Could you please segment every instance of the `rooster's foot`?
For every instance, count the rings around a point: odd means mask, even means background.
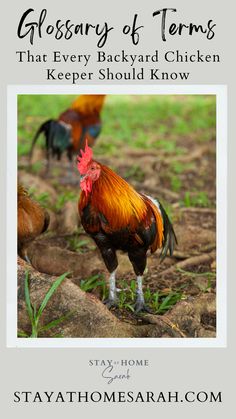
[[[138,298],[135,303],[134,309],[135,307],[135,313],[144,312],[151,313],[151,311],[149,307],[144,303],[144,301]]]
[[[107,307],[109,309],[113,307],[117,308],[118,306],[118,302],[119,302],[118,298],[111,298],[109,297],[108,299],[104,300],[104,303]]]

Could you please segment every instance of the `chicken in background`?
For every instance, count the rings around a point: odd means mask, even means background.
[[[29,196],[27,192],[22,185],[18,184],[18,244],[18,255],[29,263],[30,262],[26,253],[26,248],[28,244],[32,241],[38,236],[47,230],[49,223],[50,219],[49,215],[45,209],[40,206],[40,204],[35,201]]]
[[[150,197],[139,193],[129,184],[108,167],[94,160],[92,149],[86,144],[85,149],[78,158],[78,170],[81,176],[80,180],[81,192],[79,203],[79,211],[82,224],[86,232],[93,238],[99,249],[106,266],[110,274],[109,285],[109,297],[106,303],[110,307],[117,304],[116,271],[118,264],[116,253],[118,249],[127,252],[137,278],[137,295],[135,307],[136,313],[146,309],[142,287],[142,280],[147,261],[147,253],[149,248],[153,254],[158,248],[162,248],[161,261],[165,258],[168,252],[172,256],[177,240],[173,227],[165,211],[160,202]]]
[[[101,131],[102,124],[100,115],[105,99],[105,95],[80,95],[72,104],[70,108],[62,113],[57,120],[51,119],[43,123],[38,129],[33,139],[30,155],[30,161],[31,163],[34,147],[38,138],[41,133],[45,134],[46,145],[47,173],[49,173],[50,167],[50,160],[51,156],[55,156],[59,161],[63,152],[66,151],[69,161],[71,162],[74,154],[79,152],[80,149],[84,149],[85,143],[85,138],[87,138],[89,146],[93,146],[96,139]]]

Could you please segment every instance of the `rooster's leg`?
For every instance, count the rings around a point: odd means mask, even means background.
[[[142,287],[142,284],[143,276],[138,275],[137,278],[137,296],[135,304],[135,311],[138,312],[146,310],[144,298]]]
[[[108,308],[112,307],[117,306],[118,301],[116,285],[116,271],[113,271],[110,276],[109,279],[109,295],[108,299],[104,302],[107,306]]]
[[[108,308],[113,306],[117,306],[118,302],[116,286],[116,271],[118,264],[118,262],[115,249],[110,241],[109,237],[103,232],[100,232],[93,236],[93,238],[98,247],[100,251],[106,267],[110,274],[109,281],[109,295],[108,299],[104,301]]]
[[[142,281],[143,277],[141,276],[137,276],[137,295],[135,305],[135,312],[138,313],[142,311],[145,312],[151,313],[151,311],[149,308],[145,303],[142,287]]]
[[[137,295],[135,305],[135,312],[137,313],[141,311],[149,311],[148,307],[145,304],[145,302],[142,287],[143,273],[145,269],[146,265],[146,255],[147,249],[143,248],[138,248],[140,249],[133,249],[130,251],[128,253],[129,258],[133,266],[134,271],[136,275],[137,283]]]
[[[116,271],[115,271],[111,273],[109,280],[109,299],[113,300],[112,301],[117,299],[116,290]]]

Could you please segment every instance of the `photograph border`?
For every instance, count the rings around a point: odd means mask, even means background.
[[[203,347],[215,348],[227,346],[227,288],[226,284],[227,272],[227,85],[221,85],[99,85],[72,86],[68,85],[8,85],[7,90],[7,221],[7,238],[6,242],[7,260],[7,347],[28,348],[109,348],[192,348]],[[17,206],[17,96],[24,95],[55,95],[98,94],[131,95],[216,95],[216,161],[217,165],[216,176],[217,239],[217,281],[216,292],[217,314],[216,338],[96,338],[17,338],[17,331]]]

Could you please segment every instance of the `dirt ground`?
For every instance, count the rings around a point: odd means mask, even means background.
[[[216,287],[216,222],[215,201],[216,197],[215,178],[215,142],[214,138],[206,143],[196,143],[193,135],[187,142],[185,137],[177,143],[178,148],[186,151],[178,155],[157,148],[142,150],[124,147],[119,150],[119,155],[107,157],[99,157],[99,161],[110,166],[135,187],[138,191],[158,198],[167,210],[172,220],[178,241],[178,245],[173,258],[167,257],[161,264],[158,252],[148,257],[148,266],[144,278],[144,290],[149,290],[146,295],[160,294],[160,303],[167,295],[172,295],[177,301],[170,304],[169,311],[173,310],[175,305],[180,305],[184,302],[193,303],[203,297],[210,301],[215,301]],[[19,159],[19,180],[27,188],[34,188],[35,197],[47,192],[49,197],[48,205],[51,218],[49,231],[37,240],[29,251],[30,260],[36,270],[51,275],[58,275],[68,270],[72,272],[71,279],[75,285],[80,286],[82,280],[98,274],[104,278],[108,277],[104,264],[93,242],[83,231],[77,213],[77,202],[80,194],[79,177],[75,167],[71,183],[65,184],[65,169],[68,164],[65,157],[59,162],[54,161],[50,177],[44,178],[44,164],[37,174],[30,173],[27,157],[23,156]],[[133,325],[145,325],[148,321],[145,315],[136,315],[125,303],[118,308],[112,308],[112,314],[123,322]],[[127,256],[119,253],[118,287],[127,289],[135,277]],[[199,321],[201,325],[201,336],[214,337],[216,332],[216,314],[214,309],[209,312],[202,313]],[[188,203],[188,190],[195,191],[199,201],[198,191],[203,190],[209,199],[201,205],[194,201],[194,191],[191,195],[192,203]],[[58,194],[63,193],[74,197],[59,208],[56,204]],[[169,175],[175,167],[175,179],[181,179],[181,186],[177,191],[173,191],[173,178]],[[89,291],[99,299],[104,298],[102,286],[99,285]],[[44,151],[39,148],[35,151],[34,160],[44,162]],[[197,332],[186,326],[184,332],[186,337],[195,337]],[[155,313],[154,309],[153,314],[168,315],[168,309]],[[58,257],[64,252],[65,258]]]

